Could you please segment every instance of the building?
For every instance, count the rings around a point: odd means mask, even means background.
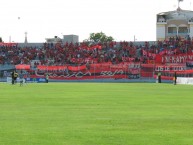
[[[70,42],[74,43],[78,43],[79,41],[79,36],[77,35],[63,35],[63,43],[67,43],[65,42],[72,43]]]
[[[182,10],[179,6],[178,9],[173,11],[164,12],[157,14],[156,25],[156,38],[157,42],[159,39],[160,41],[168,39],[172,37],[176,37],[177,36],[183,39],[186,39],[193,38],[193,11],[187,10]]]
[[[55,43],[62,42],[62,39],[57,36],[54,36],[54,38],[46,38],[46,42],[49,43]]]
[[[63,35],[63,39],[58,37],[58,36],[53,37],[55,38],[46,38],[46,42],[49,43],[59,43],[57,42],[67,43],[65,42],[72,43],[70,42],[74,43],[78,43],[79,41],[79,36],[77,35]]]

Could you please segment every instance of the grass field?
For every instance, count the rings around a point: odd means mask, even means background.
[[[0,83],[0,145],[193,145],[193,86],[189,85],[179,85],[146,83],[65,83],[29,84],[22,87],[18,85],[12,85],[4,83]]]

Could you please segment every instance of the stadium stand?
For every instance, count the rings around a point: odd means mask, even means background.
[[[16,44],[7,44],[0,43],[0,65],[9,64],[15,65],[20,64],[30,64],[36,60],[33,64],[36,66],[40,64],[43,65],[63,65],[68,64],[73,65],[77,65],[89,63],[99,63],[110,62],[114,64],[118,64],[124,62],[135,62],[148,63],[147,60],[153,60],[155,54],[167,55],[193,53],[193,43],[192,39],[181,41],[179,37],[178,39],[171,38],[165,41],[160,42],[160,41],[149,44],[149,42],[144,42],[143,44],[137,45],[132,42],[127,42],[125,41],[117,43],[118,42],[103,43],[105,44],[99,43],[95,44],[85,43],[84,42],[79,44],[67,43],[63,44],[61,43],[51,44],[45,43],[41,46],[32,46],[34,47],[26,46],[28,47],[23,46],[21,47]]]
[[[145,64],[142,66],[141,64],[141,72],[142,74],[145,70],[146,74],[141,75],[145,77],[152,76],[153,66],[150,64],[158,64],[162,65],[167,63],[171,65],[173,63],[181,64],[185,65],[190,68],[192,68],[193,59],[186,58],[186,60],[180,58],[175,60],[167,59],[161,62],[161,56],[168,56],[193,55],[193,41],[189,38],[185,40],[180,38],[174,37],[164,41],[150,42],[130,42],[124,41],[120,42],[98,43],[88,43],[90,42],[74,43],[76,44],[66,42],[65,44],[61,43],[49,43],[28,45],[13,43],[0,43],[0,66],[11,66],[20,64],[31,65],[33,71],[39,66],[69,66],[68,68],[75,66],[79,66],[79,69],[84,67],[88,70],[95,65],[102,64],[104,68],[104,64],[117,65],[128,63],[136,63]],[[102,69],[106,71],[107,69]],[[65,70],[67,71],[71,69]]]

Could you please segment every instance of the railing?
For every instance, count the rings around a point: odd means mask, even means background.
[[[108,63],[99,64],[101,63],[97,64],[90,64],[90,66],[84,66],[86,65],[78,66],[73,66],[69,65],[63,66],[37,66],[37,68],[24,71],[23,72],[25,76],[25,77],[36,78],[44,78],[48,73],[50,81],[51,80],[56,80],[60,81],[65,80],[79,80],[88,80],[92,81],[101,80],[118,80],[122,79],[131,80],[136,79],[134,80],[149,79],[155,79],[157,74],[161,72],[164,79],[168,80],[172,80],[172,78],[174,74],[174,72],[177,72],[177,75],[183,77],[181,76],[188,77],[193,77],[193,72],[192,68],[188,67],[187,68],[185,64],[181,64],[175,65],[174,64],[168,65],[163,65],[147,64],[133,63],[119,64],[115,65]],[[1,69],[3,70],[0,70],[0,78],[3,78],[10,77],[13,70],[14,69],[5,70]],[[19,69],[17,73],[20,73]]]
[[[177,35],[177,33],[167,33],[168,38],[169,37],[173,37]]]
[[[5,65],[1,64],[0,65],[0,70],[7,70],[12,69],[16,66],[12,65],[4,64]]]
[[[179,31],[178,35],[185,37],[186,37],[190,34],[186,32],[181,32],[181,34]]]

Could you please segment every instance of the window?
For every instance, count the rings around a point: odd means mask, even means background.
[[[188,33],[188,28],[186,27],[180,27],[179,26],[178,33]]]
[[[173,33],[171,34],[177,33],[177,28],[175,27],[168,27],[168,33]]]

